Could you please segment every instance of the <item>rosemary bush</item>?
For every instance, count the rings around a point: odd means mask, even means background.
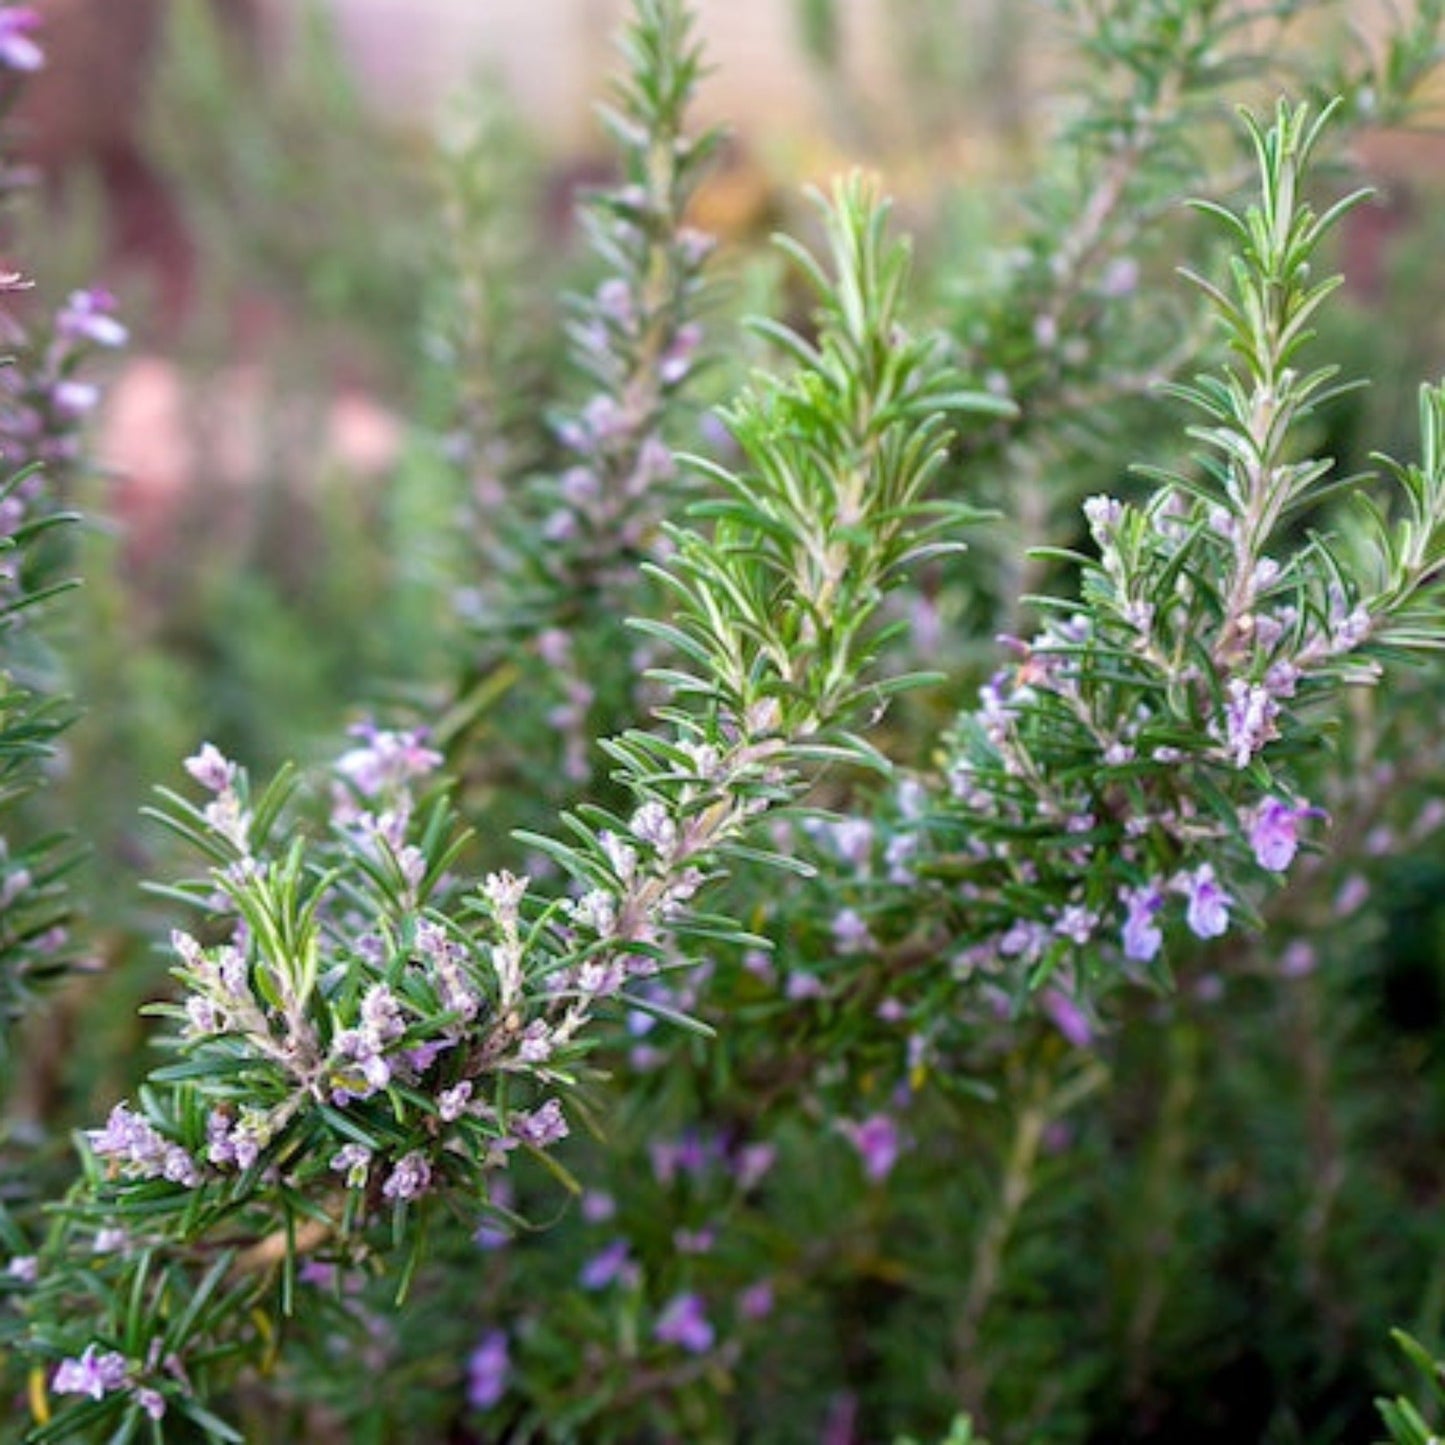
[[[520,333],[543,311],[508,190],[521,182],[491,121],[447,161],[453,200],[430,338],[455,506],[465,557],[443,638],[452,666],[387,719],[360,721],[330,768],[267,780],[201,741],[148,815],[195,860],[192,876],[154,881],[170,977],[148,1008],[163,1057],[78,1133],[65,1182],[59,1138],[8,1133],[2,1158],[6,1439],[631,1440],[1270,1441],[1433,1438],[1410,1400],[1373,1403],[1393,1321],[1439,1342],[1439,1162],[1412,1154],[1438,1125],[1439,1067],[1428,1033],[1406,1046],[1370,1007],[1408,914],[1406,862],[1437,886],[1445,758],[1425,721],[1445,640],[1445,388],[1422,386],[1414,460],[1379,460],[1384,477],[1335,475],[1323,438],[1352,375],[1322,352],[1336,291],[1329,234],[1361,195],[1325,199],[1324,151],[1354,123],[1401,109],[1436,57],[1439,6],[1426,3],[1373,54],[1289,49],[1307,6],[1121,0],[1078,7],[1082,84],[1061,140],[1069,164],[1033,182],[1014,244],[934,260],[917,279],[875,183],[853,176],[817,200],[817,245],[782,241],[808,305],[752,326],[760,366],[740,379],[688,210],[717,141],[686,122],[702,63],[684,0],[636,0],[609,122],[623,173],[584,210],[593,270],[560,316],[566,362]],[[40,565],[59,510],[39,499],[72,459],[79,349],[125,339],[96,292],[63,307],[50,345],[20,354],[4,496],[0,804],[29,792],[61,724],[19,623],[56,591]],[[63,850],[43,835],[0,853],[5,1007],[54,969]],[[36,62],[28,9],[0,10],[4,79]],[[1256,99],[1290,73],[1297,93],[1216,125],[1221,99]],[[708,325],[726,402],[700,422]]]

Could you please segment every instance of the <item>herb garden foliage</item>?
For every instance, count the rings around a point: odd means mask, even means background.
[[[590,208],[589,237],[608,275],[571,310],[569,359],[591,397],[508,449],[500,425],[529,425],[463,324],[451,344],[480,368],[461,389],[471,458],[496,463],[508,514],[476,543],[487,564],[458,621],[459,677],[438,730],[363,724],[325,777],[286,770],[267,784],[205,742],[151,815],[197,859],[197,876],[153,889],[174,915],[159,1064],[79,1135],[73,1183],[50,1202],[24,1184],[24,1141],[6,1141],[4,1360],[14,1439],[918,1439],[1044,1441],[1363,1438],[1389,1319],[1434,1333],[1435,1165],[1400,1166],[1437,1120],[1429,1046],[1405,1052],[1370,1012],[1364,898],[1393,855],[1428,856],[1445,771],[1414,731],[1444,636],[1445,392],[1422,388],[1418,462],[1384,463],[1387,480],[1336,477],[1318,442],[1344,378],[1315,338],[1337,287],[1322,247],[1354,197],[1318,208],[1308,179],[1337,107],[1283,102],[1243,121],[1253,174],[1247,198],[1211,183],[1197,208],[1220,247],[1187,276],[1206,313],[1155,406],[1132,477],[1081,505],[1088,534],[1029,563],[1045,591],[1000,606],[1037,624],[1000,642],[977,702],[937,722],[957,684],[898,664],[937,630],[990,521],[953,494],[1009,457],[1068,465],[1057,417],[1081,376],[996,377],[1005,313],[980,307],[965,339],[916,325],[907,255],[871,182],[849,179],[820,204],[822,248],[783,243],[813,298],[805,323],[758,322],[770,358],[720,411],[727,437],[679,458],[708,245],[684,220],[710,146],[683,127],[700,64],[681,0],[637,0],[613,124],[626,174]],[[1074,145],[1114,176],[1046,274],[1055,326],[1132,232],[1128,198],[1165,188],[1149,150],[1210,87],[1239,17],[1221,5],[1089,8],[1100,55],[1135,46],[1139,76],[1195,65],[1148,109],[1074,131]],[[24,565],[55,516],[27,470],[7,489],[4,761],[26,791],[61,719],[29,677],[19,615],[52,591]],[[53,843],[41,837],[3,855],[5,982],[17,1009],[61,918]],[[1388,49],[1377,98],[1395,100],[1422,74],[1435,39],[1430,9]],[[104,345],[123,339],[98,296],[72,297],[59,330]],[[1125,405],[1124,339],[1099,331],[1098,406]],[[25,70],[30,12],[5,10],[0,60]],[[539,717],[551,718],[535,794],[512,800]],[[1405,1398],[1379,1407],[1396,1440],[1431,1438]],[[536,691],[488,773],[505,693]],[[629,675],[614,618],[629,609],[647,678]],[[573,787],[593,794],[537,823]],[[473,193],[481,233],[500,212]]]

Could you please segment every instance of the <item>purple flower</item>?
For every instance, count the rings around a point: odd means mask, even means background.
[[[467,1396],[471,1407],[485,1411],[495,1405],[506,1392],[510,1367],[508,1340],[505,1332],[499,1329],[490,1331],[472,1352],[468,1361],[468,1375]]]
[[[118,1160],[123,1170],[143,1178],[164,1177],[192,1188],[200,1183],[200,1175],[189,1155],[180,1146],[171,1144],[160,1135],[149,1122],[121,1102],[114,1106],[103,1129],[86,1131],[91,1150],[99,1157]]]
[[[0,68],[29,73],[39,70],[44,64],[44,53],[26,34],[42,24],[38,11],[30,6],[0,11]]]
[[[714,1148],[690,1129],[675,1141],[661,1140],[649,1144],[649,1154],[655,1178],[660,1185],[669,1186],[680,1173],[694,1177],[700,1176],[715,1156]]]
[[[567,1136],[569,1130],[559,1101],[555,1098],[548,1100],[532,1113],[520,1112],[512,1115],[512,1133],[520,1141],[538,1149],[543,1149]]]
[[[677,1296],[668,1304],[657,1321],[654,1332],[657,1339],[664,1343],[677,1345],[694,1354],[704,1353],[711,1348],[715,1337],[713,1328],[706,1317],[701,1297],[694,1293],[686,1293]]]
[[[373,1153],[369,1148],[354,1142],[343,1146],[331,1160],[331,1169],[345,1174],[346,1187],[355,1189],[364,1188],[367,1182]]]
[[[157,1421],[163,1418],[166,1412],[166,1403],[163,1396],[154,1389],[146,1388],[138,1388],[135,1392],[136,1401],[148,1416],[153,1420]]]
[[[225,758],[211,742],[205,742],[197,754],[184,760],[185,770],[207,790],[217,794],[223,792],[232,785],[237,771],[235,764]]]
[[[581,1211],[583,1219],[589,1223],[601,1223],[612,1219],[616,1213],[616,1203],[612,1196],[602,1191],[588,1190],[581,1197]]]
[[[1332,905],[1334,913],[1339,917],[1347,917],[1354,913],[1367,901],[1370,891],[1369,885],[1365,878],[1357,872],[1345,879],[1337,892]]]
[[[383,1186],[382,1192],[385,1197],[398,1201],[408,1201],[424,1193],[431,1183],[432,1173],[430,1163],[421,1151],[415,1150],[405,1155],[396,1165]]]
[[[738,1150],[733,1166],[734,1175],[739,1188],[745,1192],[755,1188],[772,1168],[777,1156],[776,1147],[770,1143],[759,1142],[745,1145]]]
[[[813,974],[800,970],[790,973],[785,988],[785,997],[793,1002],[825,996],[826,991],[821,981]]]
[[[1299,825],[1306,817],[1321,816],[1320,810],[1305,806],[1296,806],[1270,794],[1248,816],[1250,845],[1260,866],[1269,871],[1282,872],[1289,868],[1297,852],[1299,844]]]
[[[51,393],[52,402],[57,411],[70,420],[86,416],[98,406],[101,398],[100,388],[92,383],[67,379],[55,383]]]
[[[1157,954],[1163,942],[1162,932],[1153,920],[1164,904],[1164,896],[1158,884],[1151,883],[1138,888],[1123,890],[1120,897],[1128,910],[1123,931],[1123,945],[1125,957],[1135,962],[1150,962]]]
[[[1280,959],[1280,969],[1282,976],[1289,978],[1303,977],[1313,972],[1317,964],[1317,957],[1311,945],[1300,939],[1294,939],[1284,950]]]
[[[595,1255],[585,1264],[579,1276],[579,1282],[582,1288],[591,1291],[604,1289],[624,1274],[629,1263],[628,1246],[626,1240],[618,1240]]]
[[[1245,768],[1250,761],[1278,733],[1275,724],[1279,709],[1268,687],[1250,684],[1236,677],[1228,686],[1229,698],[1225,708],[1225,730],[1226,744],[1236,768]]]
[[[1214,938],[1226,933],[1229,923],[1229,906],[1232,901],[1231,896],[1218,884],[1212,865],[1204,864],[1192,872],[1181,875],[1179,885],[1187,895],[1186,922],[1196,937],[1203,939]]]
[[[857,911],[851,908],[845,908],[838,913],[832,922],[832,934],[836,947],[845,954],[871,951],[876,945],[865,921]]]
[[[65,1359],[56,1369],[52,1382],[52,1388],[56,1394],[85,1394],[98,1401],[107,1393],[121,1388],[125,1384],[126,1364],[125,1356],[113,1351],[98,1355],[96,1344],[89,1344],[79,1359]]]
[[[68,339],[88,342],[94,345],[110,348],[123,346],[128,339],[127,328],[114,317],[115,299],[109,292],[98,288],[79,290],[72,293],[56,318],[56,330]]]
[[[365,745],[348,751],[335,764],[336,771],[353,784],[360,793],[371,797],[388,789],[400,788],[414,779],[425,777],[440,767],[443,761],[441,754],[424,746],[422,731],[399,732],[379,730],[370,724],[361,724],[351,730]]]
[[[437,1102],[438,1112],[443,1121],[452,1122],[459,1118],[465,1110],[473,1092],[473,1082],[464,1079],[454,1087],[440,1091]]]
[[[1098,923],[1098,915],[1080,905],[1070,904],[1063,909],[1054,923],[1054,931],[1059,935],[1081,945],[1088,943]]]
[[[1055,1026],[1070,1044],[1078,1048],[1086,1048],[1092,1041],[1092,1029],[1087,1017],[1074,1000],[1060,990],[1051,988],[1044,991],[1039,998],[1041,1006]]]
[[[757,1321],[767,1317],[774,1309],[774,1291],[771,1281],[764,1279],[747,1288],[738,1296],[738,1312],[743,1319]]]
[[[891,1116],[879,1113],[861,1121],[841,1120],[838,1126],[859,1153],[866,1176],[875,1183],[885,1179],[893,1168],[901,1149],[901,1142],[897,1127]]]

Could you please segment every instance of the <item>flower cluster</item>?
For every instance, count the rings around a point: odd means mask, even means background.
[[[90,1344],[79,1358],[66,1359],[55,1369],[50,1388],[58,1395],[77,1394],[98,1400],[113,1392],[127,1392],[146,1416],[156,1422],[166,1415],[166,1400],[158,1390],[132,1380],[129,1363],[123,1355],[113,1350],[98,1353],[95,1344]]]

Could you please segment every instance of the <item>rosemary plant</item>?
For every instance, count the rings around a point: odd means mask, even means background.
[[[303,1263],[396,1265],[401,1293],[423,1247],[425,1214],[449,1201],[484,1198],[515,1153],[543,1153],[569,1132],[565,1100],[582,1074],[594,1016],[617,1006],[658,1009],[632,986],[711,938],[745,938],[733,922],[696,911],[697,893],[732,857],[760,858],[747,834],[753,818],[795,798],[812,763],[871,756],[848,726],[878,707],[893,685],[862,678],[877,645],[868,621],[912,559],[939,546],[961,511],[927,504],[922,493],[941,460],[947,410],[998,405],[957,389],[931,343],[906,340],[898,326],[904,252],[884,237],[884,211],[865,186],[844,186],[828,213],[832,274],[802,255],[824,306],[818,343],[793,342],[810,364],[789,380],[762,379],[728,417],[748,471],[707,470],[726,494],[702,508],[709,532],[671,527],[675,555],[656,575],[680,599],[671,621],[650,626],[683,662],[663,675],[675,701],[659,712],[660,731],[629,731],[607,745],[633,809],[626,817],[589,807],[567,816],[561,837],[530,837],[576,885],[558,895],[502,871],[471,887],[458,874],[466,838],[432,776],[441,761],[416,735],[372,732],[338,762],[328,828],[315,838],[298,831],[287,776],[254,793],[244,773],[208,745],[187,766],[209,798],[201,805],[169,793],[160,817],[211,861],[207,877],[167,891],[203,913],[206,942],[180,931],[172,939],[184,999],[158,1010],[174,1021],[176,1059],[86,1138],[86,1176],[39,1250],[27,1349],[55,1363],[35,1440],[61,1439],[176,1416],[222,1439],[232,1436],[207,1404],[217,1382],[266,1351],[297,1302]]]
[[[1434,0],[1368,66],[1328,72],[1341,100],[1245,113],[1252,199],[1189,143],[1224,82],[1257,71],[1259,31],[1305,18],[1300,3],[1078,6],[1097,87],[1070,139],[1078,185],[1057,182],[991,301],[966,286],[943,334],[918,325],[908,256],[872,183],[849,179],[821,204],[822,253],[783,241],[814,309],[757,326],[776,359],[719,412],[727,441],[681,456],[706,246],[685,221],[710,145],[682,124],[702,64],[683,0],[636,0],[612,125],[624,179],[589,203],[587,237],[608,275],[571,308],[566,345],[590,397],[536,427],[506,393],[509,343],[468,322],[518,317],[478,277],[447,356],[461,367],[465,464],[494,488],[466,637],[470,669],[432,729],[364,725],[322,778],[286,770],[266,784],[207,742],[150,816],[199,860],[197,876],[153,888],[172,916],[169,989],[149,1006],[165,1058],[78,1136],[74,1187],[47,1206],[9,1190],[0,1338],[13,1409],[0,1430],[28,1441],[458,1437],[593,1440],[991,1439],[998,1445],[1177,1440],[1219,1418],[1182,1388],[1170,1413],[1170,1362],[1219,1350],[1241,1251],[1280,1258],[1268,1297],[1270,1378],[1342,1380],[1414,1281],[1354,1298],[1367,1225],[1398,1213],[1391,1260],[1419,1254],[1418,1200],[1436,1181],[1358,1164],[1377,1117],[1336,1107],[1354,1020],[1320,963],[1331,942],[1353,947],[1367,862],[1429,838],[1445,808],[1410,794],[1445,771],[1382,693],[1445,644],[1445,388],[1421,390],[1419,460],[1386,464],[1390,484],[1334,475],[1321,440],[1347,379],[1313,358],[1335,291],[1327,238],[1358,197],[1317,204],[1315,174],[1329,129],[1412,88],[1436,44]],[[1020,460],[1023,490],[1064,469],[1047,505],[1021,518],[1038,537],[1027,594],[996,597],[1007,635],[962,646],[995,669],[972,706],[963,677],[897,673],[943,618],[931,604],[979,584],[957,554],[983,513],[952,498]],[[32,782],[59,720],[15,664],[51,513],[32,510],[25,469],[0,498],[14,605],[0,604],[0,801]],[[1213,244],[1180,244],[1208,328],[1156,324],[1195,313],[1125,265],[1188,173]],[[60,908],[40,850],[0,858],[5,986],[24,981]],[[1082,482],[1120,459],[1101,423],[1167,373],[1149,421],[1120,428],[1134,476],[1079,507]],[[1333,1398],[1312,1414],[1288,1399],[1253,1433],[1265,1440],[1345,1439]],[[85,292],[64,309],[57,336],[100,346],[123,339],[102,298]],[[458,233],[509,267],[489,198],[470,197]],[[0,67],[24,68],[27,22],[0,10]],[[1385,1091],[1416,1100],[1420,1052],[1390,1054]],[[1409,1445],[1434,1437],[1411,1405],[1381,1404],[1388,1428]],[[1430,1138],[1430,1108],[1391,1098],[1391,1125]],[[41,371],[52,402],[74,362],[60,342]]]

